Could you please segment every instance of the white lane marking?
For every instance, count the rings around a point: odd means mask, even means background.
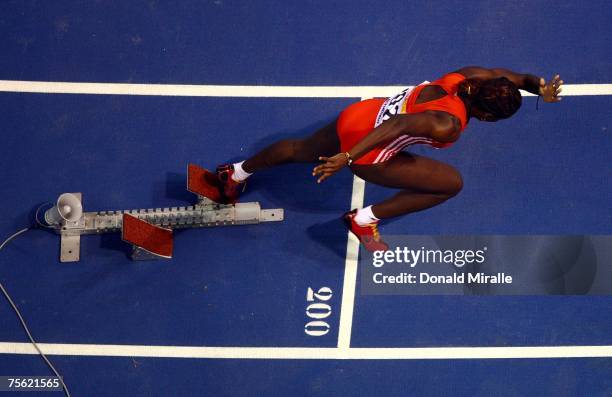
[[[133,95],[215,97],[283,97],[306,98],[355,98],[390,97],[410,86],[247,86],[213,85],[163,84],[94,83],[90,82],[57,82],[0,80],[0,92],[10,92],[68,94],[97,94],[120,95]],[[612,84],[564,84],[562,96],[601,95],[612,95]],[[533,95],[523,91],[523,95],[529,96]]]
[[[340,315],[338,339],[338,348],[343,349],[349,349],[350,345],[354,307],[358,266],[359,240],[349,231],[348,236],[346,254],[341,306]],[[350,209],[363,208],[365,189],[365,181],[357,176],[353,176],[353,182],[351,204]]]
[[[367,359],[371,360],[396,359],[405,360],[418,359],[512,359],[549,358],[565,358],[582,357],[587,358],[612,357],[612,346],[537,346],[503,347],[439,347],[417,348],[310,348],[288,347],[208,347],[186,346],[111,345],[39,343],[39,347],[47,355],[81,356],[132,357],[184,358],[219,359]],[[36,355],[39,354],[30,343],[0,342],[0,354],[13,354]]]
[[[167,96],[242,97],[271,97],[338,98],[349,97],[356,98],[364,96],[382,96],[399,91],[405,88],[400,86],[382,87],[325,86],[246,86],[212,85],[160,84],[95,83],[54,82],[19,81],[0,80],[0,91],[11,92],[68,94],[152,95]]]

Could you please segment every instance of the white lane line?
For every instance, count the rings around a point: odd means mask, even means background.
[[[98,83],[52,82],[22,81],[0,80],[0,91],[13,92],[68,94],[100,94],[123,95],[138,95],[212,97],[267,97],[340,98],[347,97],[358,98],[364,96],[384,96],[391,95],[404,89],[406,87],[394,86],[373,87],[345,86],[246,86],[212,85],[157,84]]]
[[[359,240],[349,231],[348,236],[346,254],[341,306],[340,315],[338,339],[338,348],[343,349],[349,349],[351,337],[357,276],[358,266]],[[353,181],[351,205],[350,209],[360,208],[363,206],[365,190],[365,181],[357,176],[353,176]]]
[[[160,84],[97,83],[87,82],[54,82],[32,81],[0,80],[0,92],[14,92],[60,94],[83,94],[134,95],[212,97],[283,97],[306,98],[332,98],[387,97],[395,94],[409,86],[248,86],[214,85]],[[565,84],[563,88],[562,96],[601,95],[612,95],[612,84]],[[523,92],[527,96],[534,96],[528,93]]]
[[[515,347],[440,347],[418,348],[351,348],[347,349],[333,348],[264,347],[217,347],[120,345],[69,344],[39,343],[39,347],[47,355],[80,356],[180,358],[219,359],[356,359],[378,360],[393,359],[405,360],[418,359],[520,359],[543,358],[585,358],[612,357],[612,346],[537,346]],[[36,355],[39,354],[30,343],[0,342],[0,354],[13,354]]]

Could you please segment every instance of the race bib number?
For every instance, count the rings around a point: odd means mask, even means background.
[[[409,87],[404,90],[396,95],[387,99],[383,104],[379,112],[376,120],[375,127],[377,127],[384,122],[393,116],[401,113],[401,111],[405,102],[415,87]],[[429,83],[427,81],[421,84]]]

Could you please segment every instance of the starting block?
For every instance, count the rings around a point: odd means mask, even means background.
[[[128,214],[123,214],[122,240],[133,245],[132,258],[137,260],[162,258],[167,259],[171,259],[173,250],[173,237],[172,230],[151,224],[138,218]]]
[[[221,191],[221,187],[216,175],[207,170],[200,167],[194,164],[189,164],[187,172],[187,190],[199,196],[199,202],[204,198],[208,199],[216,203],[222,203],[224,199]]]
[[[132,259],[136,260],[151,259],[172,259],[173,249],[173,229],[184,228],[213,227],[227,225],[257,224],[263,222],[273,222],[285,220],[283,208],[269,209],[261,209],[259,202],[224,204],[224,197],[216,175],[194,164],[188,164],[187,189],[198,196],[197,204],[189,206],[112,211],[84,212],[70,220],[49,216],[48,226],[61,236],[60,262],[75,262],[80,260],[80,236],[84,234],[96,234],[114,232],[122,232],[122,240],[133,245]],[[82,206],[82,194],[73,192],[74,205]],[[70,213],[71,209],[64,203],[62,213]],[[46,212],[53,211],[59,214],[59,204]]]

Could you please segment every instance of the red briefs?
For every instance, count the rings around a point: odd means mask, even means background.
[[[368,99],[351,105],[344,110],[340,115],[337,122],[337,131],[339,138],[342,153],[347,152],[374,129],[377,116],[382,106],[386,99]],[[380,148],[376,148],[354,162],[356,164],[373,164],[379,152]]]
[[[459,119],[461,123],[461,130],[465,129],[467,122],[467,114],[462,101],[456,95],[458,84],[466,78],[458,73],[450,73],[432,83],[424,83],[414,88],[408,88],[397,95],[387,99],[369,99],[350,105],[340,115],[337,122],[337,131],[339,138],[342,152],[347,152],[378,126],[391,117],[397,114],[408,113],[417,113],[430,110],[443,111],[451,114]],[[428,138],[403,135],[393,141],[382,144],[376,147],[357,160],[354,164],[375,164],[385,162],[393,157],[407,146],[414,144],[428,144],[436,148],[449,147],[450,143],[441,143]],[[416,104],[416,99],[423,88],[428,85],[439,85],[446,91],[448,95],[432,101]]]

